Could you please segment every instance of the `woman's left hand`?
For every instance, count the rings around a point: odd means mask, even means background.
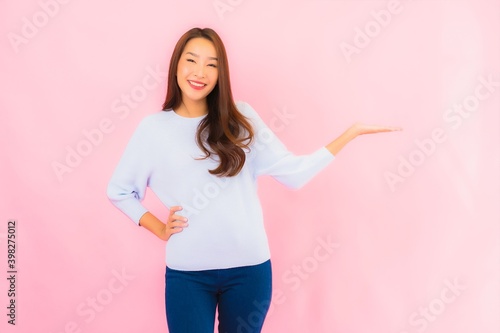
[[[386,132],[400,131],[403,129],[400,127],[386,126],[373,125],[369,125],[362,123],[356,123],[349,127],[344,133],[334,140],[325,146],[333,155],[337,155],[343,148],[346,144],[355,138],[360,135],[367,134],[381,133]]]
[[[353,131],[356,136],[358,135],[369,134],[380,133],[385,132],[400,131],[403,129],[400,127],[388,126],[370,125],[362,123],[355,123],[355,124],[351,126],[350,130]]]

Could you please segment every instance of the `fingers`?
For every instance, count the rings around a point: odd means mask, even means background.
[[[174,214],[177,212],[183,209],[182,208],[181,206],[174,206],[172,207],[171,207],[168,218],[168,222],[177,221],[187,222],[187,218],[180,215]]]
[[[170,209],[169,213],[169,217],[173,215],[176,212],[182,210],[182,207],[180,206],[172,206]]]
[[[172,234],[174,234],[182,232],[184,228],[182,227],[176,227],[169,229],[169,233]]]
[[[383,126],[365,125],[361,125],[361,133],[364,134],[372,134],[376,133],[387,132],[402,131],[402,127],[387,126]]]
[[[401,131],[404,129],[401,127],[386,127],[386,131]]]
[[[382,129],[377,129],[370,132],[367,133],[378,133],[389,132],[400,131],[400,129],[390,128],[380,128]]]
[[[176,214],[176,212],[181,211],[183,207],[179,206],[174,206],[172,207],[171,207],[166,225],[169,232],[173,234],[173,233],[177,233],[182,231],[184,228],[188,226],[188,222],[187,224],[188,219],[186,217]]]
[[[401,127],[385,126],[367,126],[368,129],[372,131],[370,132],[386,132],[397,131],[401,131],[402,129]]]

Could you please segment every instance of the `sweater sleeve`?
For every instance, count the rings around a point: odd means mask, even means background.
[[[150,131],[148,124],[148,118],[146,117],[140,123],[130,139],[113,173],[107,188],[107,195],[112,204],[114,205],[137,224],[144,213],[148,211],[141,202],[144,198],[151,171],[148,159],[151,155],[148,151],[151,144],[148,139]]]
[[[250,119],[254,127],[254,143],[251,149],[255,150],[255,155],[252,162],[254,166],[256,176],[263,175],[269,175],[281,183],[290,188],[297,189],[303,186],[335,159],[335,156],[323,146],[310,154],[304,155],[295,155],[287,150],[285,146],[259,116],[251,106],[245,103],[238,103],[238,107],[245,116]]]

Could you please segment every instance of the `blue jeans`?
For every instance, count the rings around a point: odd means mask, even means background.
[[[265,317],[271,303],[272,281],[271,263],[269,259],[263,264],[225,269],[218,269],[199,271],[184,271],[174,270],[167,267],[165,277],[166,282],[165,295],[166,314],[169,333],[214,333],[216,307],[218,309],[219,333],[256,333],[261,332]]]

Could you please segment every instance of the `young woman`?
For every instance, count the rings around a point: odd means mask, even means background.
[[[162,111],[147,116],[142,120],[129,142],[108,185],[107,194],[112,203],[132,220],[166,242],[166,278],[165,298],[167,322],[170,333],[198,333],[213,332],[217,308],[220,333],[260,332],[271,300],[271,271],[270,256],[260,203],[257,196],[256,177],[268,174],[287,186],[294,188],[301,187],[333,160],[335,155],[351,140],[362,134],[394,131],[400,128],[355,124],[332,142],[309,155],[297,156],[291,154],[248,104],[234,102],[231,90],[227,56],[222,40],[213,30],[194,28],[185,33],[175,46],[169,68],[167,94]],[[141,204],[148,186],[169,209],[168,217],[161,219],[153,215]]]

